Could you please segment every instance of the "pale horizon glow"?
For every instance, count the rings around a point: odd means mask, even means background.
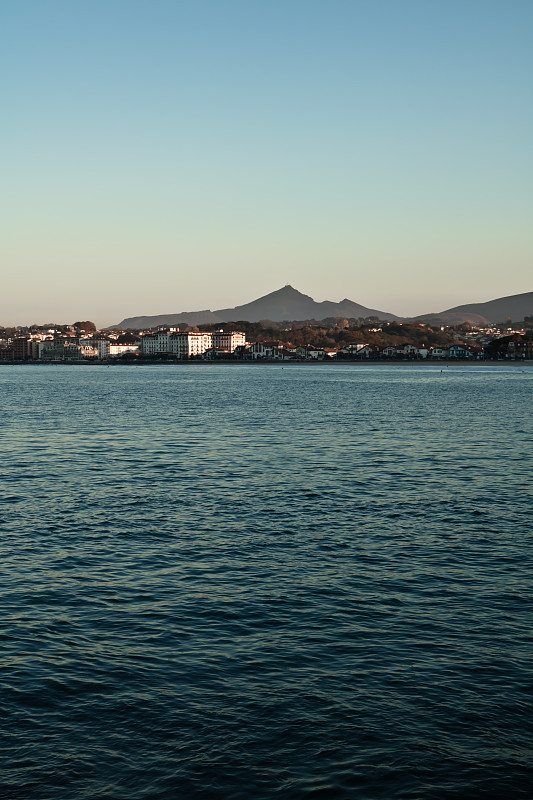
[[[119,322],[125,317],[224,308],[246,303],[289,284],[318,301],[349,299],[369,307],[408,317],[532,290],[532,109],[530,99],[533,59],[530,43],[533,6],[528,0],[474,0],[427,3],[422,0],[350,0],[250,3],[243,0],[153,0],[79,0],[7,0],[2,9],[3,124],[0,134],[4,155],[0,256],[3,265],[0,325],[93,320],[99,327]]]

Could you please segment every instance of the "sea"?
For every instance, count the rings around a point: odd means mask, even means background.
[[[362,799],[533,798],[533,620],[532,601],[533,423],[533,367],[517,364],[197,364],[177,365],[8,365],[0,367],[0,797],[4,800],[352,799]]]

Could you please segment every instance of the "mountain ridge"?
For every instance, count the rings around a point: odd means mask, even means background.
[[[462,322],[499,323],[508,318],[515,322],[523,320],[527,315],[533,315],[533,292],[507,296],[484,302],[464,304],[440,312],[421,315],[411,319],[430,322],[432,318],[437,321],[443,319],[446,324],[458,324]]]
[[[163,325],[185,324],[192,325],[212,324],[242,320],[257,322],[267,319],[277,322],[314,319],[318,321],[329,317],[360,318],[374,317],[386,321],[416,321],[450,325],[465,322],[484,324],[501,322],[508,318],[518,322],[528,315],[533,315],[533,292],[508,296],[480,303],[463,304],[443,311],[419,315],[414,317],[400,317],[391,313],[369,308],[346,298],[338,302],[316,300],[287,285],[253,301],[231,308],[152,315],[146,315],[126,318],[120,323],[109,328],[147,329]]]
[[[300,292],[289,285],[281,288],[248,303],[231,308],[220,309],[215,311],[207,310],[192,312],[184,312],[156,315],[146,315],[126,318],[120,323],[111,327],[134,328],[149,328],[165,324],[171,325],[186,322],[190,325],[210,324],[243,320],[251,322],[258,322],[264,318],[279,322],[301,319],[321,319],[334,316],[353,318],[376,316],[380,319],[392,321],[400,319],[396,315],[375,309],[371,309],[346,298],[338,303],[331,301],[316,302],[313,298]]]

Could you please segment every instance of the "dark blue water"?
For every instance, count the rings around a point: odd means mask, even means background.
[[[533,796],[532,578],[533,368],[459,367],[200,365],[149,367],[6,366],[0,369],[0,549],[0,727],[2,734],[2,798],[67,800],[181,798],[516,798]]]

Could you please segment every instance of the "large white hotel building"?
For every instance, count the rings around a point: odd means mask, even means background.
[[[184,332],[170,329],[143,336],[141,340],[141,353],[148,355],[154,355],[162,353],[169,353],[178,358],[187,358],[205,354],[208,350],[215,348],[233,353],[237,347],[246,345],[246,335],[242,332],[233,331],[229,332],[218,331],[214,332]]]

